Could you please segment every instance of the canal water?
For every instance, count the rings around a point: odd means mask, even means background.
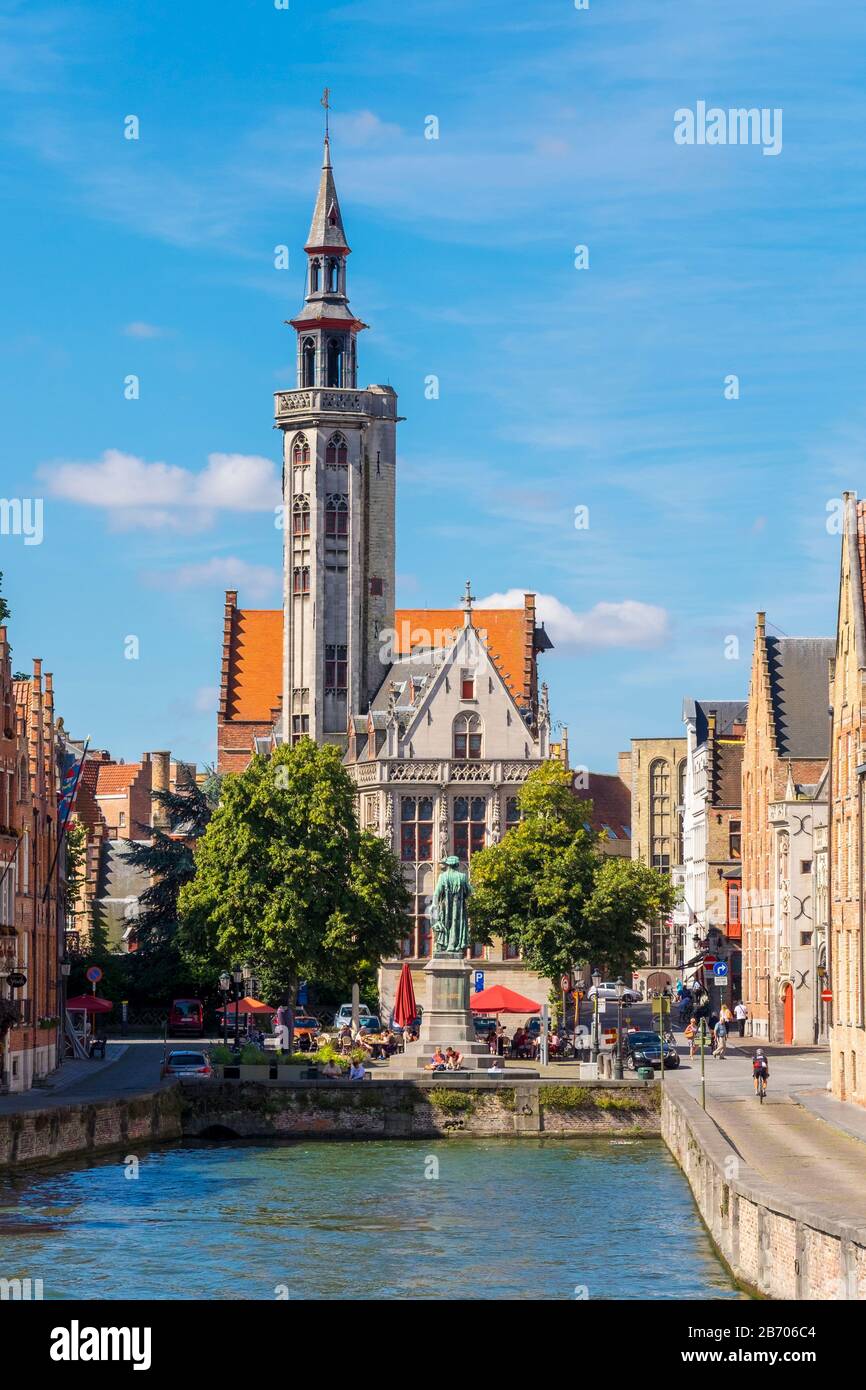
[[[695,1209],[686,1181],[663,1144],[656,1140],[500,1140],[184,1145],[141,1154],[138,1169],[115,1158],[61,1172],[19,1175],[0,1183],[0,1278],[42,1278],[45,1299],[195,1298],[200,1299],[348,1298],[423,1299],[715,1299],[741,1296],[715,1255]]]

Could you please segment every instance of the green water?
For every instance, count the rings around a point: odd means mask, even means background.
[[[273,1299],[279,1297],[421,1299],[709,1299],[739,1297],[703,1230],[684,1178],[660,1140],[525,1140],[181,1145],[144,1154],[134,1178],[119,1159],[57,1173],[20,1176],[0,1184],[0,1277],[42,1278],[45,1298]]]

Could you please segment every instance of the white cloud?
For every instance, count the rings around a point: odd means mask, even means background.
[[[185,565],[169,570],[147,572],[142,578],[153,587],[170,590],[185,590],[211,587],[219,590],[238,589],[246,599],[257,601],[279,597],[281,582],[280,571],[273,567],[253,564],[234,556],[218,556],[204,562]]]
[[[219,511],[251,512],[272,510],[280,501],[279,481],[273,461],[259,456],[210,453],[206,467],[198,472],[162,462],[150,462],[115,449],[107,449],[96,462],[61,462],[44,466],[38,471],[53,496],[76,503],[106,510],[116,529],[148,529],[199,530],[211,525]]]
[[[134,321],[124,325],[123,332],[125,336],[143,340],[160,338],[165,336],[166,330],[157,325],[142,321]]]
[[[552,595],[537,593],[536,598],[536,612],[557,647],[593,647],[658,648],[670,639],[669,615],[665,609],[633,600],[617,602],[599,602],[586,612],[576,612]],[[524,590],[512,589],[502,593],[495,593],[477,601],[478,609],[522,607]]]

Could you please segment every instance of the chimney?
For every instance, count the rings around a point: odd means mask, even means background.
[[[170,767],[171,755],[169,751],[154,751],[148,756],[152,766],[152,792],[168,792],[170,788]],[[153,800],[152,805],[152,824],[154,829],[167,830],[170,824],[168,814],[164,806],[159,801]]]

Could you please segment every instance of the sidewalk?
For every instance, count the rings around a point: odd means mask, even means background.
[[[167,1084],[159,1075],[163,1051],[163,1042],[153,1040],[125,1041],[116,1043],[109,1042],[104,1060],[76,1059],[68,1061],[49,1079],[49,1084],[23,1092],[0,1096],[0,1115],[55,1108],[81,1103],[91,1103],[156,1089]]]

